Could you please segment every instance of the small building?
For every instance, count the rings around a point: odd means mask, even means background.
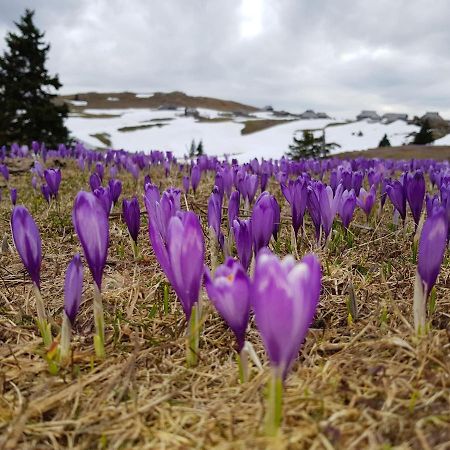
[[[317,118],[320,119],[330,119],[330,117],[324,112],[317,112],[316,115]]]
[[[316,113],[312,110],[306,110],[306,111],[298,116],[302,119],[316,119],[318,118]]]
[[[270,105],[266,105],[263,109],[264,111],[273,112],[274,110],[272,106]]]
[[[191,117],[198,118],[200,115],[197,109],[196,108],[186,107],[184,111],[184,115],[187,117]]]
[[[369,119],[373,121],[378,121],[381,119],[379,115],[375,112],[377,111],[369,110],[364,110],[356,117],[357,121],[366,120],[364,119]]]
[[[408,114],[400,113],[387,113],[382,116],[382,121],[387,124],[394,122],[398,120],[402,120],[406,122],[408,119]]]

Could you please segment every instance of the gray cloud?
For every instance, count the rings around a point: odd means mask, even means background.
[[[357,0],[188,0],[153,1],[149,0],[37,0],[0,0],[0,49],[4,48],[3,37],[27,6],[36,10],[36,22],[52,45],[49,66],[51,71],[59,73],[65,92],[85,90],[132,90],[136,91],[183,90],[191,94],[223,97],[262,106],[268,104],[296,111],[312,108],[342,115],[353,115],[361,109],[393,110],[419,114],[427,110],[438,110],[450,117],[450,29],[446,23],[450,14],[450,3],[446,0],[427,2],[420,0],[379,0],[372,2]]]

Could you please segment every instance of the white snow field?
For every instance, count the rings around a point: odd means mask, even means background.
[[[251,134],[241,135],[244,121],[259,119],[277,119],[269,113],[263,112],[254,113],[252,118],[236,118],[230,121],[214,122],[198,122],[192,117],[185,117],[183,108],[175,110],[129,109],[85,109],[84,113],[120,115],[119,117],[103,118],[93,118],[70,116],[67,120],[67,125],[74,137],[92,147],[105,147],[93,134],[107,134],[113,148],[134,151],[149,151],[153,149],[173,151],[176,156],[181,157],[187,153],[192,140],[202,140],[207,154],[220,156],[229,155],[243,162],[255,157],[262,158],[280,158],[286,153],[294,135],[299,136],[302,130],[308,129],[320,134],[325,127],[326,141],[338,143],[341,147],[336,149],[331,153],[366,149],[376,147],[386,132],[392,145],[400,145],[410,140],[409,134],[419,129],[400,120],[387,125],[380,123],[371,123],[364,121],[339,124],[332,119],[293,120]],[[213,119],[219,117],[221,112],[199,108],[200,115]],[[129,131],[118,131],[124,127],[151,126]],[[337,125],[327,126],[334,123]]]

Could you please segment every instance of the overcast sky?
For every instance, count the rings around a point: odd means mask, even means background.
[[[123,0],[0,0],[0,50],[4,49],[4,37],[27,6],[36,10],[35,22],[51,43],[49,69],[59,74],[66,93],[89,90],[106,91],[130,90],[140,92],[181,90],[193,95],[204,95],[236,100],[258,106],[269,104],[296,112],[310,108],[339,115],[354,115],[362,109],[420,114],[427,110],[438,110],[450,119],[450,0]]]

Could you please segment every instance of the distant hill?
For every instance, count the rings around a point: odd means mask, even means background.
[[[249,113],[258,111],[261,109],[234,101],[205,97],[190,96],[182,92],[175,91],[167,93],[157,92],[153,94],[138,94],[131,92],[118,92],[105,93],[91,92],[58,96],[58,102],[67,102],[73,111],[78,111],[87,108],[101,109],[132,108],[151,108],[156,109],[161,108],[165,108],[169,109],[174,107],[195,108],[206,108],[226,112],[234,112]]]

